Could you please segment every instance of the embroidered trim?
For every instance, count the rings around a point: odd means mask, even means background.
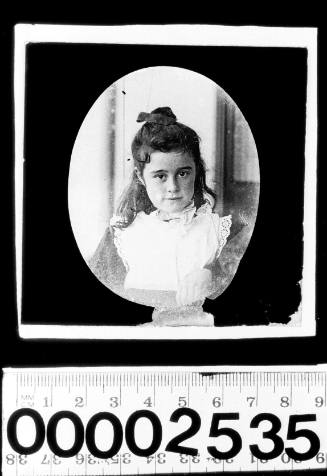
[[[200,207],[198,209],[196,212],[197,215],[200,215],[212,213],[212,206],[207,202]]]
[[[119,215],[113,215],[109,222],[111,227],[115,227],[123,225],[127,223],[127,220],[121,216]]]
[[[118,224],[122,222],[122,218],[120,216],[114,215],[113,216],[110,220],[110,224],[113,228],[113,241],[118,253],[118,254],[122,260],[125,267],[128,272],[129,268],[125,255],[124,257],[121,240],[123,231],[123,230],[117,227],[117,223]]]
[[[219,246],[217,252],[216,259],[220,256],[221,252],[227,241],[227,239],[230,233],[230,229],[232,224],[232,215],[227,215],[229,216],[225,216],[220,219],[219,230]]]

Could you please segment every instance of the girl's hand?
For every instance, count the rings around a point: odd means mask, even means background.
[[[183,281],[180,285],[176,295],[176,300],[178,305],[182,306],[191,304],[195,302],[203,299],[211,294],[212,280],[212,274],[210,270],[206,269],[201,269],[191,273],[186,276]]]

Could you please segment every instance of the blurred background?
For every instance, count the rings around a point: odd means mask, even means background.
[[[69,174],[68,199],[70,218],[75,238],[82,255],[87,260],[92,256],[118,204],[121,194],[128,182],[133,168],[131,149],[131,143],[135,134],[142,124],[135,122],[140,111],[150,112],[157,107],[169,106],[177,116],[177,120],[193,128],[201,138],[201,150],[207,169],[207,183],[217,194],[216,211],[222,215],[231,213],[245,216],[245,220],[254,222],[258,205],[260,176],[258,157],[254,139],[248,124],[235,103],[218,85],[202,75],[186,69],[160,66],[143,69],[129,74],[106,89],[94,104],[85,118],[77,135],[72,154]]]

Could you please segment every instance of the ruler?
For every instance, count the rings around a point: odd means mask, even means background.
[[[68,368],[4,369],[2,391],[2,475],[9,476],[115,475],[229,472],[327,469],[327,411],[326,402],[327,366],[308,367],[263,367],[131,368]]]

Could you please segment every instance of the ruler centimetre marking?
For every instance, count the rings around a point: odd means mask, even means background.
[[[109,368],[5,369],[3,379],[3,447],[2,470],[4,476],[78,476],[146,474],[230,472],[327,469],[327,409],[326,404],[327,366],[291,369],[259,368],[202,368],[198,369],[154,368]]]

